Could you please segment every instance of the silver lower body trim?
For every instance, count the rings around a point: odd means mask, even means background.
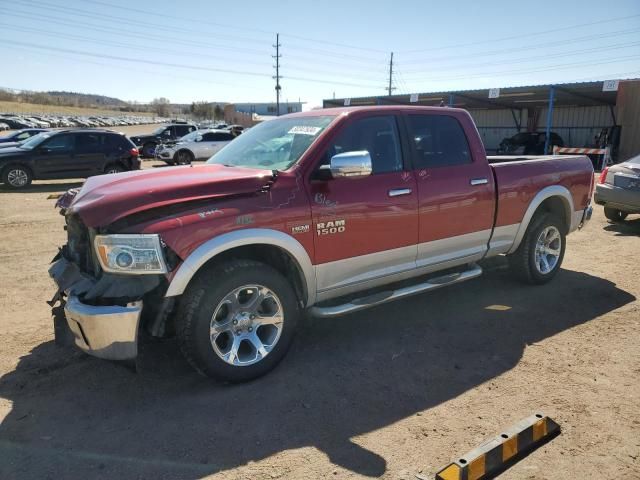
[[[138,328],[142,306],[142,300],[125,306],[95,306],[84,304],[76,296],[70,295],[67,300],[64,310],[68,325],[74,336],[75,345],[82,350],[89,354],[103,359],[114,360],[131,360],[137,356],[137,342]]]
[[[418,294],[478,277],[482,274],[482,268],[477,265],[473,265],[471,269],[463,272],[450,274],[439,277],[433,278],[425,282],[405,287],[395,290],[382,292],[363,297],[344,304],[325,307],[315,306],[310,309],[310,313],[314,316],[322,318],[328,318],[335,317],[372,307],[395,300],[409,296]]]

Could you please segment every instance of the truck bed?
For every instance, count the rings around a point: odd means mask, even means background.
[[[593,168],[590,159],[583,155],[549,155],[547,156],[491,156],[487,157],[493,173],[497,192],[497,210],[495,226],[499,227],[517,224],[521,222],[525,212],[533,197],[545,187],[557,185],[565,187],[572,194],[574,205],[572,214],[587,207],[593,174]]]

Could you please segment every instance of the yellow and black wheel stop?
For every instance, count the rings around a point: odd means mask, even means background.
[[[436,474],[436,480],[484,480],[491,477],[507,468],[528,453],[542,445],[560,433],[560,426],[548,416],[541,414],[535,414],[520,421],[497,436],[490,439],[445,467]]]

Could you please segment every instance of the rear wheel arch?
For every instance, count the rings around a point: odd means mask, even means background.
[[[533,198],[526,210],[512,246],[508,253],[512,253],[517,250],[529,226],[535,217],[546,213],[550,213],[556,216],[563,224],[565,228],[564,233],[565,235],[573,230],[574,205],[572,196],[570,192],[567,188],[560,185],[552,185],[544,188]]]

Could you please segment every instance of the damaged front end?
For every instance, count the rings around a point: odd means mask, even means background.
[[[148,251],[141,248],[140,235],[99,235],[95,230],[85,227],[78,215],[66,214],[68,241],[52,261],[49,272],[58,289],[50,304],[53,310],[55,336],[57,344],[74,345],[89,354],[103,359],[123,361],[132,361],[138,356],[138,334],[143,318],[147,325],[157,331],[163,329],[163,325],[158,328],[158,319],[164,319],[164,310],[168,307],[162,297],[167,287],[166,275],[167,269],[159,238],[152,236],[147,237],[157,238],[158,258],[152,258]],[[149,257],[153,262],[141,265],[147,269],[137,271],[134,269],[136,262],[149,262]]]

